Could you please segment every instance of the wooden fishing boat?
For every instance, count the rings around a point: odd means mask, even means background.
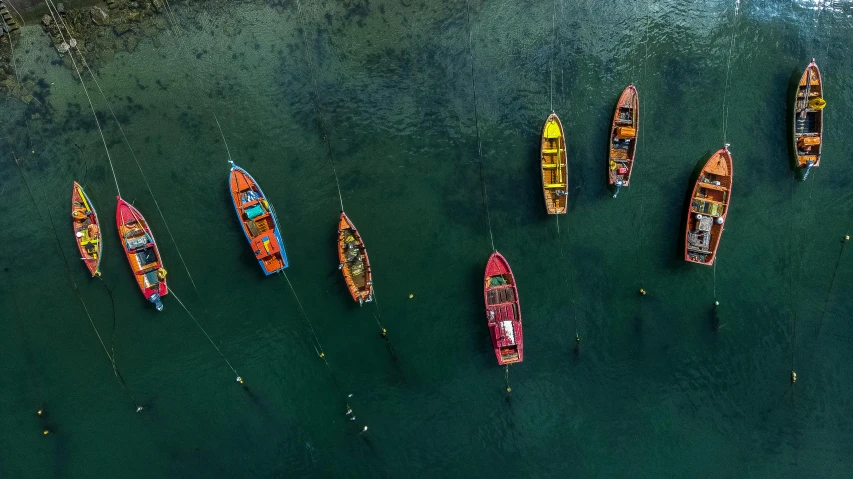
[[[231,166],[229,182],[232,200],[240,224],[255,256],[265,274],[270,275],[288,267],[288,262],[275,211],[269,203],[260,187],[253,177],[243,169],[232,163]]]
[[[72,188],[71,207],[72,224],[81,259],[85,264],[93,277],[100,276],[100,264],[102,256],[102,240],[97,213],[92,203],[81,186],[75,181]]]
[[[813,59],[804,72],[797,87],[794,110],[794,128],[792,141],[796,157],[796,165],[801,168],[805,168],[803,179],[805,180],[810,169],[820,165],[822,147],[823,117],[823,109],[826,104],[823,98],[823,86],[820,72],[817,65]]]
[[[160,299],[168,293],[166,281],[166,270],[163,265],[156,242],[149,225],[140,212],[132,205],[124,201],[121,197],[117,197],[116,222],[119,235],[124,251],[139,287],[145,299],[153,303],[159,312],[164,308]]]
[[[690,207],[686,217],[685,261],[707,265],[713,265],[723,230],[730,201],[733,175],[732,157],[726,144],[724,148],[714,153],[704,166],[693,188]]]
[[[488,260],[485,272],[484,285],[484,297],[488,324],[495,354],[500,365],[506,365],[523,361],[523,341],[521,315],[516,284],[514,276],[508,263],[502,255],[495,251]]]
[[[355,226],[345,213],[341,212],[338,227],[338,237],[337,246],[339,258],[339,266],[353,300],[362,304],[373,300],[372,272],[363,240]]]
[[[566,144],[563,127],[556,113],[551,113],[545,122],[542,133],[540,153],[542,180],[546,209],[549,214],[563,214],[567,212],[568,189],[568,178]]]
[[[608,168],[609,184],[615,186],[616,190],[613,196],[615,198],[622,187],[628,187],[633,169],[636,152],[639,127],[639,98],[637,90],[632,84],[625,88],[617,102],[611,126],[608,159]]]

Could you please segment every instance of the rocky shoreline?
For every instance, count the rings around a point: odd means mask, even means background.
[[[117,52],[134,52],[141,40],[147,37],[151,39],[155,46],[159,45],[159,32],[169,29],[169,23],[166,17],[164,0],[108,0],[91,5],[68,9],[61,3],[40,17],[40,26],[48,34],[64,65],[77,78],[69,51],[82,53],[90,68],[95,68],[102,62],[109,62]],[[37,84],[31,79],[17,78],[12,53],[18,45],[21,33],[15,16],[10,12],[2,17],[10,28],[1,28],[0,43],[0,91],[28,104],[34,100],[32,93]],[[82,72],[80,56],[75,54],[74,58]],[[0,6],[0,14],[7,10]],[[4,27],[6,23],[0,22],[0,27]]]

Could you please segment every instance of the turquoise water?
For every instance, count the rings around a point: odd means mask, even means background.
[[[839,240],[850,232],[852,203],[844,128],[852,107],[851,2],[761,2],[732,2],[471,2],[473,79],[465,1],[352,1],[343,2],[174,4],[185,37],[163,32],[98,67],[97,74],[169,224],[174,243],[98,90],[87,80],[124,196],[144,212],[157,236],[173,288],[245,381],[243,386],[172,295],[159,314],[140,297],[114,234],[115,184],[81,84],[63,67],[40,27],[26,27],[16,54],[21,75],[41,85],[38,105],[3,99],[0,175],[0,260],[3,271],[0,331],[0,477],[462,476],[471,477],[490,471],[508,476],[649,477],[849,477],[853,471],[848,453],[853,423],[849,363],[852,257]],[[236,222],[227,189],[228,156],[211,111],[218,116],[233,159],[256,177],[278,212],[291,266],[286,272],[316,331],[330,369],[318,358],[286,280],[261,273]],[[735,173],[732,202],[715,269],[682,261],[683,210],[693,170],[726,142],[731,144]],[[493,353],[482,311],[481,275],[491,249],[481,183],[478,127],[492,235],[516,273],[525,327],[525,362],[509,369],[510,395]],[[827,124],[823,161],[805,183],[795,182],[787,155],[788,86],[814,56],[824,74]],[[642,139],[631,187],[612,200],[605,184],[607,130],[617,96],[632,81],[640,91]],[[544,214],[537,165],[539,131],[551,108],[551,98],[569,136],[570,212],[558,221]],[[380,309],[353,304],[338,271],[334,243],[339,204],[329,149],[336,165],[344,206],[367,242]],[[89,279],[78,261],[67,218],[71,181],[83,183],[99,210],[106,234],[103,282]],[[73,280],[135,399],[146,408],[140,414],[118,382],[72,286]],[[379,336],[376,312],[389,335],[392,351]],[[20,157],[32,197],[14,165]],[[177,244],[200,294],[182,268]],[[345,416],[345,399],[355,411],[355,422]],[[69,260],[70,280],[56,244]]]

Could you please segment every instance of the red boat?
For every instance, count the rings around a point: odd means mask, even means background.
[[[74,181],[72,190],[71,207],[72,224],[75,234],[75,238],[81,258],[84,262],[93,277],[102,275],[99,269],[102,255],[102,245],[97,212],[83,189],[78,183]]]
[[[148,223],[136,208],[117,196],[116,222],[119,235],[124,251],[139,287],[145,299],[153,303],[159,312],[164,308],[160,299],[168,293],[166,282],[166,271],[162,264],[158,248]]]
[[[691,197],[691,205],[686,217],[685,261],[708,265],[713,265],[723,230],[730,201],[733,176],[733,168],[732,157],[726,144],[724,148],[714,153],[704,166],[695,184]]]
[[[499,364],[506,365],[523,361],[523,341],[521,315],[516,284],[511,268],[503,256],[495,250],[489,259],[486,267],[484,283],[484,295],[488,324],[495,353]]]

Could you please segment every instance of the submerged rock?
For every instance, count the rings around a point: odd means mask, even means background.
[[[131,53],[135,51],[139,43],[139,39],[135,36],[130,36],[126,39],[125,46],[128,53]]]
[[[126,33],[131,30],[131,25],[126,23],[122,23],[114,26],[114,30],[116,34],[120,36]]]
[[[92,20],[95,25],[102,26],[106,25],[109,21],[109,17],[107,13],[97,6],[93,6],[90,10]]]

